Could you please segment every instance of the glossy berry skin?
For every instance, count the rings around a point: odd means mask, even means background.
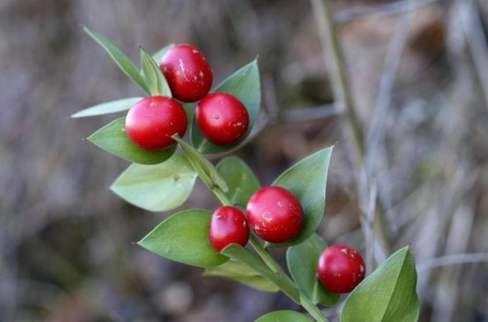
[[[170,88],[174,97],[184,102],[194,102],[204,97],[209,91],[211,87],[213,79],[213,73],[211,68],[204,55],[194,46],[187,44],[179,44],[169,49],[163,57],[160,63],[160,68],[168,82]]]
[[[245,214],[238,208],[231,206],[222,206],[214,211],[211,220],[209,232],[209,239],[212,246],[214,248],[218,251],[220,251],[229,245],[233,243],[243,246],[247,244],[249,236],[249,228]]]
[[[246,133],[249,125],[249,115],[245,106],[236,98],[231,94],[220,92],[216,92],[208,95],[199,102],[196,109],[196,120],[204,136],[210,141],[215,144],[222,145],[237,143]]]
[[[289,191],[281,187],[275,186],[269,186],[260,189],[252,195],[247,205],[247,213],[250,226],[259,237],[268,242],[279,243],[290,241],[298,235],[303,227],[304,217],[302,208],[297,198]]]
[[[158,150],[167,148],[176,143],[171,137],[177,133],[181,138],[184,135],[187,128],[187,119],[185,111],[180,103],[172,98],[161,96],[152,96],[143,99],[131,108],[127,114],[125,122],[125,128],[128,135],[131,140],[140,147],[147,150]]]
[[[351,291],[364,279],[365,273],[365,264],[363,259],[359,252],[355,249],[346,245],[334,245],[325,249],[319,259],[317,273],[319,279],[325,288],[335,293],[347,293]]]

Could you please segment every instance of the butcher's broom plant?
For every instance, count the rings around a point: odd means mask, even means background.
[[[110,190],[131,204],[151,212],[168,212],[183,205],[190,195],[197,179],[202,181],[222,205],[216,209],[187,209],[176,212],[160,223],[137,243],[143,248],[166,259],[203,269],[203,275],[227,278],[264,292],[281,292],[303,308],[302,312],[284,310],[269,313],[257,318],[258,322],[282,322],[329,321],[320,308],[340,305],[340,321],[345,322],[414,322],[418,320],[419,306],[416,290],[416,273],[414,260],[407,246],[398,250],[369,275],[361,255],[355,248],[345,245],[328,245],[317,233],[318,226],[324,221],[327,177],[334,147],[325,147],[297,162],[270,183],[262,184],[244,160],[230,154],[249,141],[261,105],[261,93],[258,60],[251,61],[214,86],[212,68],[201,51],[189,44],[168,45],[152,55],[141,49],[139,68],[110,40],[86,28],[86,33],[99,44],[116,64],[142,91],[141,96],[121,99],[96,105],[74,114],[74,118],[124,113],[89,136],[89,141],[108,153],[132,163],[113,183]],[[286,269],[280,266],[270,251],[274,248],[286,248]],[[208,159],[208,155],[221,159],[216,165]]]

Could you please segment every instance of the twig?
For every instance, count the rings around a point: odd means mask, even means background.
[[[329,104],[320,106],[296,109],[284,112],[282,112],[282,121],[272,118],[263,112],[259,114],[255,125],[252,129],[250,134],[238,145],[222,153],[208,156],[212,159],[224,157],[224,156],[229,155],[240,149],[251,141],[268,126],[274,125],[278,123],[294,123],[315,121],[340,115],[340,111],[337,110],[333,104]]]
[[[460,14],[463,27],[473,60],[475,67],[475,73],[477,74],[481,87],[485,101],[486,106],[488,109],[488,43],[483,28],[479,7],[475,0],[467,0],[458,3],[461,10]]]
[[[377,187],[374,182],[368,190],[370,193],[366,212],[361,212],[361,228],[363,232],[365,238],[366,250],[366,267],[371,270],[374,266],[375,247],[376,249],[375,240],[374,224],[376,217],[376,211]]]
[[[330,58],[331,76],[333,81],[335,94],[336,106],[339,111],[344,110],[344,127],[349,130],[348,133],[354,149],[353,157],[358,169],[363,169],[362,163],[365,153],[365,148],[363,138],[363,128],[356,111],[356,108],[347,73],[342,49],[333,21],[333,14],[330,0],[311,0],[318,26],[319,33],[325,59]],[[378,207],[378,214],[374,225],[375,235],[378,239],[381,245],[382,253],[387,254],[390,249],[390,244],[383,220],[383,212]]]
[[[408,12],[396,25],[390,41],[388,45],[385,61],[381,78],[375,107],[367,135],[367,149],[365,160],[365,168],[368,176],[380,181],[378,177],[380,171],[388,171],[387,159],[379,146],[384,140],[386,118],[388,114],[388,110],[391,105],[393,88],[403,52],[407,43],[411,22],[411,16]],[[386,182],[380,182],[381,190],[383,193],[377,195],[382,198],[381,202],[385,203],[386,199],[386,209],[390,208],[391,202],[385,196],[385,192],[388,191],[388,180],[383,180]],[[408,0],[404,2],[406,7],[413,1]]]
[[[387,16],[412,11],[440,1],[438,0],[415,0],[411,1],[405,0],[395,2],[377,5],[363,6],[359,6],[348,9],[342,11],[337,13],[334,17],[336,22],[344,23],[353,20],[365,18],[372,16]]]
[[[306,122],[318,120],[340,115],[340,113],[333,104],[325,104],[327,105],[322,105],[314,107],[310,107],[298,109],[294,109],[284,112],[283,119],[284,123],[301,122]]]
[[[474,264],[488,262],[488,253],[468,253],[464,254],[457,254],[444,256],[431,259],[418,264],[417,267],[418,271],[426,271],[431,270],[435,268],[453,265]]]
[[[436,278],[439,282],[433,287],[435,291],[433,296],[434,304],[432,315],[432,321],[437,322],[452,321],[455,309],[455,305],[459,292],[459,288],[462,284],[461,280],[462,268],[457,266],[443,269]],[[472,204],[472,200],[470,200],[456,212],[452,218],[444,252],[448,254],[465,253],[468,247],[474,220],[472,208],[467,204]]]
[[[357,161],[361,162],[364,154],[363,132],[361,123],[357,114],[354,99],[350,89],[350,84],[346,70],[342,49],[333,22],[331,4],[329,0],[311,0],[318,25],[320,39],[324,53],[324,57],[329,58],[330,56],[331,63],[330,65],[334,88],[336,104],[339,111],[344,110],[344,118],[348,121],[344,123],[350,130],[352,134],[351,140],[355,148]]]

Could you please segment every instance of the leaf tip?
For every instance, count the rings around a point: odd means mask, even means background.
[[[94,144],[95,144],[95,138],[96,132],[89,135],[89,136],[84,139],[86,140]]]
[[[146,243],[147,236],[144,237],[138,241],[134,243],[136,245],[149,250]]]
[[[92,38],[96,38],[95,32],[93,31],[85,25],[83,25],[83,31]]]

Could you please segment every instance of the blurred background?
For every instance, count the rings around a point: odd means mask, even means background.
[[[137,60],[139,45],[152,52],[171,42],[190,42],[201,48],[213,66],[217,82],[259,54],[263,92],[263,108],[267,113],[260,134],[238,154],[253,166],[265,185],[297,159],[326,145],[336,144],[328,186],[326,217],[320,233],[329,242],[347,242],[365,251],[367,228],[359,228],[375,199],[383,212],[383,223],[391,251],[410,243],[418,265],[418,287],[422,303],[421,322],[488,322],[488,127],[488,55],[487,38],[488,0],[399,0],[391,1],[357,0],[332,1],[366,147],[363,173],[368,179],[360,185],[349,139],[343,133],[343,111],[335,105],[327,47],[322,49],[316,10],[309,1],[211,0],[81,0],[0,0],[0,294],[0,321],[11,322],[23,321],[76,322],[94,321],[195,322],[219,321],[248,322],[273,309],[299,309],[281,294],[264,293],[217,278],[202,278],[200,270],[164,260],[133,244],[168,215],[138,210],[114,196],[107,188],[128,164],[96,148],[83,139],[114,117],[110,116],[78,120],[69,119],[73,112],[100,102],[142,94],[115,66],[100,48],[81,31],[84,24],[112,39]],[[217,202],[199,183],[186,206],[215,208]],[[331,321],[337,321],[337,312],[330,308]]]

